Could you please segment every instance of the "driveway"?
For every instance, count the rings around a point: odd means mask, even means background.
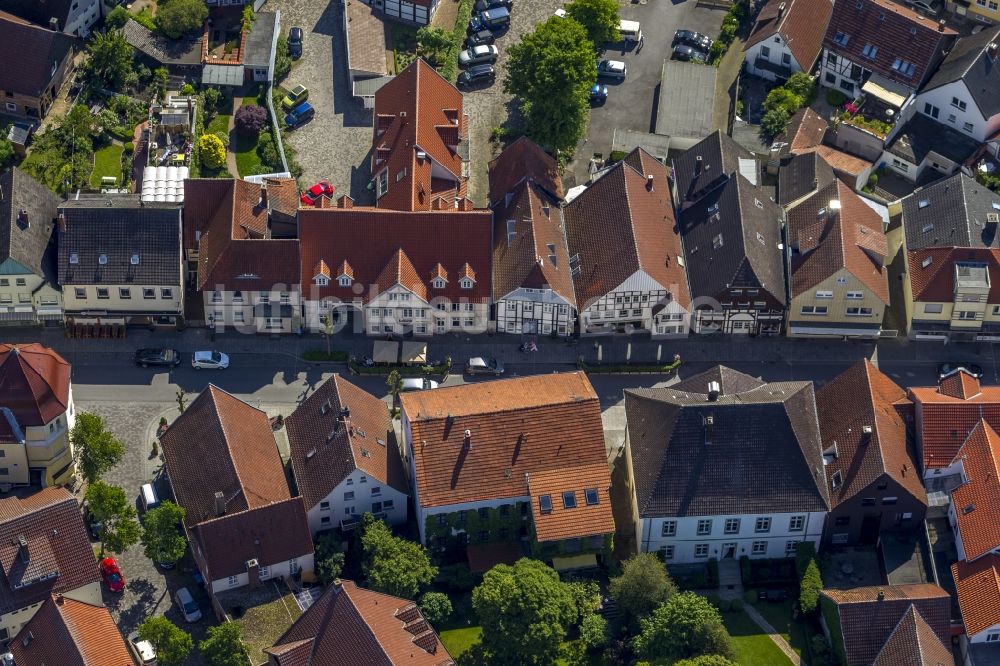
[[[659,96],[663,60],[670,57],[672,36],[676,30],[684,28],[700,32],[712,38],[718,35],[724,15],[724,11],[696,6],[695,0],[653,0],[644,4],[621,4],[620,18],[641,22],[644,35],[644,46],[637,54],[634,48],[624,52],[620,45],[610,45],[603,57],[625,61],[629,76],[623,81],[601,79],[609,87],[609,98],[605,104],[592,110],[587,135],[577,148],[575,159],[570,163],[564,176],[564,183],[567,188],[587,182],[589,161],[597,152],[607,159],[610,154],[615,128],[651,133],[655,128],[657,100]]]

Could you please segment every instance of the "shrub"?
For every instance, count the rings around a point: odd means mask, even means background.
[[[180,91],[181,95],[185,96],[189,96],[194,95],[196,91],[193,85],[189,83],[182,84]]]
[[[720,608],[722,601],[719,595],[713,593],[706,595],[706,599],[714,606],[717,608]]]
[[[217,136],[213,134],[205,134],[197,141],[202,163],[207,169],[214,170],[224,166],[226,161],[226,148],[221,139]]]
[[[709,61],[714,63],[718,61],[725,53],[727,45],[721,41],[716,40],[711,43],[709,54]]]
[[[790,116],[788,112],[782,108],[775,108],[766,112],[761,119],[761,129],[767,136],[772,138],[785,132]]]
[[[260,106],[251,104],[247,104],[240,107],[236,113],[234,121],[236,130],[243,135],[251,137],[256,137],[268,125],[268,115],[265,109]]]
[[[847,97],[839,91],[835,89],[829,89],[826,93],[825,97],[828,104],[836,108],[840,108],[847,100]]]
[[[134,151],[134,143],[130,141],[124,144],[123,149],[126,154],[132,154]]]
[[[868,179],[868,186],[873,188],[877,185],[879,178],[877,173],[871,173]]]
[[[763,105],[766,113],[775,109],[781,109],[785,111],[789,117],[799,109],[803,102],[802,98],[791,90],[784,87],[778,87],[771,90],[768,94]]]
[[[784,87],[799,97],[806,104],[811,103],[815,96],[815,82],[809,75],[804,72],[797,72],[789,78]]]
[[[808,564],[803,575],[800,586],[800,596],[799,600],[801,609],[805,613],[814,613],[818,607],[819,595],[823,587],[823,584],[818,566],[814,558]]]
[[[228,133],[223,131],[218,131],[213,133],[222,143],[227,149],[230,144],[230,139]]]
[[[203,106],[206,124],[216,114],[220,103],[222,99],[222,94],[217,88],[207,87],[202,94]]]
[[[261,159],[262,163],[269,165],[276,166],[281,163],[277,148],[276,143],[270,131],[261,131],[258,137],[257,151],[258,155]]]

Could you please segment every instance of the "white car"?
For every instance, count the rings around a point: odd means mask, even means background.
[[[202,616],[201,610],[189,591],[186,587],[180,587],[175,594],[175,602],[181,611],[185,621],[191,623],[201,620]]]
[[[459,65],[463,67],[467,67],[479,64],[491,64],[496,61],[499,53],[498,48],[494,45],[484,45],[474,46],[461,52],[458,57]]]
[[[625,62],[614,60],[603,60],[598,63],[597,69],[599,77],[603,77],[624,79],[627,74],[627,68]]]
[[[193,354],[191,363],[193,368],[198,369],[224,369],[229,367],[229,358],[226,354],[216,351],[198,351]]]
[[[405,392],[435,389],[439,386],[438,382],[427,378],[404,378],[401,383],[401,391]]]
[[[130,647],[142,666],[155,666],[158,664],[156,651],[152,644],[148,641],[141,640],[137,631],[133,631],[128,637],[128,641]]]

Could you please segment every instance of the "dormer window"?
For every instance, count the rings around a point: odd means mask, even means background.
[[[314,283],[319,286],[327,286],[329,283],[329,277],[321,274],[314,277]]]
[[[432,282],[433,289],[444,289],[446,286],[446,280],[440,277],[436,277]]]
[[[349,287],[353,284],[353,279],[349,276],[345,274],[338,277],[338,285],[342,287]]]
[[[850,36],[840,31],[835,34],[833,41],[837,44],[842,46],[846,46],[849,42]]]
[[[473,281],[469,278],[462,278],[459,283],[462,289],[473,289]]]
[[[108,261],[108,256],[105,254],[100,254],[98,258],[98,261],[99,265],[107,265]]]

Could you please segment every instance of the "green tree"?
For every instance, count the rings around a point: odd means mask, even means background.
[[[341,576],[346,560],[344,553],[333,553],[322,559],[318,559],[316,563],[316,574],[321,583],[328,585]]]
[[[75,452],[77,470],[87,483],[93,483],[124,458],[125,446],[107,428],[102,416],[87,412],[82,412],[77,415],[75,424],[70,433],[70,440]]]
[[[203,134],[198,141],[198,146],[202,162],[207,169],[214,170],[223,167],[226,163],[226,148],[221,140],[213,134]]]
[[[118,89],[119,85],[133,68],[134,50],[127,42],[121,32],[117,30],[112,30],[102,33],[97,33],[88,44],[89,57],[85,68],[98,80],[103,88]]]
[[[199,650],[206,666],[251,666],[251,662],[247,655],[242,643],[242,634],[240,626],[234,622],[228,621],[220,625],[207,628],[207,638],[199,642]]]
[[[815,81],[806,72],[795,72],[788,80],[783,87],[799,97],[803,104],[810,104],[815,97],[816,89]]]
[[[589,116],[589,90],[597,78],[594,47],[582,25],[576,21],[551,17],[546,22],[537,26],[534,31],[523,36],[520,42],[510,47],[504,90],[520,98],[530,137],[539,144],[561,151],[572,151],[585,133]]]
[[[711,655],[703,655],[689,659],[685,659],[674,662],[673,666],[740,666],[737,663],[723,656],[713,654]]]
[[[442,28],[434,26],[424,26],[416,31],[417,53],[436,66],[442,63],[444,58],[448,56],[453,43],[451,35]]]
[[[208,10],[204,0],[160,0],[157,7],[157,11],[154,19],[158,28],[170,38],[177,39],[187,33],[201,30],[208,16]]]
[[[585,29],[590,40],[596,45],[617,42],[621,39],[619,28],[620,21],[618,4],[616,0],[575,0],[565,7],[568,16],[580,23]]]
[[[217,114],[219,105],[222,99],[221,93],[217,88],[209,87],[203,91],[202,96],[203,107],[207,125],[208,120]]]
[[[164,617],[150,617],[140,624],[138,630],[140,638],[151,643],[157,654],[157,660],[161,666],[182,666],[193,648],[193,640],[191,635],[181,629]]]
[[[588,616],[596,612],[600,606],[601,598],[600,588],[596,581],[592,580],[583,580],[579,581],[572,581],[564,583],[572,598],[576,612],[576,616],[573,622],[575,624],[579,624]]]
[[[9,139],[5,133],[0,133],[0,171],[4,170],[15,161],[15,154],[12,142]]]
[[[153,79],[159,95],[161,98],[165,96],[167,86],[169,82],[169,71],[164,67],[157,67],[153,72]]]
[[[85,499],[94,518],[101,523],[99,534],[102,556],[106,550],[119,555],[140,540],[141,529],[136,517],[136,509],[123,490],[102,481],[96,481],[89,486],[85,494]]]
[[[281,81],[289,74],[292,67],[292,59],[288,50],[287,37],[283,34],[278,37],[276,48],[274,79],[276,83]]]
[[[644,552],[633,556],[624,562],[621,575],[611,579],[609,585],[609,592],[616,601],[630,623],[636,626],[640,619],[649,615],[672,596],[677,593],[677,587],[670,578],[663,562],[656,553]]]
[[[244,8],[241,19],[241,27],[242,31],[247,32],[251,29],[256,19],[256,15],[251,5],[246,5]]]
[[[119,5],[109,12],[105,19],[105,27],[111,30],[118,30],[124,27],[130,18],[130,14],[123,6]]]
[[[633,640],[633,648],[640,657],[651,660],[662,659],[673,661],[708,654],[715,654],[730,658],[734,657],[730,641],[718,610],[706,599],[692,592],[685,592],[673,596],[653,612],[651,616],[640,621],[641,633]]]
[[[810,541],[801,541],[796,544],[795,551],[795,560],[796,574],[800,579],[804,574],[809,563],[816,555],[816,551],[815,544]]]
[[[766,112],[776,109],[783,109],[789,117],[794,114],[801,106],[803,102],[803,98],[787,88],[781,87],[772,89],[768,94],[763,105]]]
[[[178,407],[179,412],[182,413],[186,410],[187,402],[186,395],[183,389],[178,389],[175,395],[175,401]]]
[[[805,613],[812,613],[817,610],[820,593],[823,587],[823,583],[819,569],[815,559],[809,561],[801,580],[800,585],[800,596],[799,600],[801,609]]]
[[[398,402],[398,398],[402,388],[402,379],[399,372],[395,369],[392,369],[386,379],[386,383],[392,397],[394,406]]]
[[[769,139],[782,134],[786,130],[790,117],[786,110],[782,108],[776,108],[765,112],[761,120],[761,130]]]
[[[187,549],[187,541],[178,529],[178,524],[182,522],[185,516],[185,509],[170,501],[163,501],[161,505],[147,513],[143,522],[143,527],[141,539],[146,557],[158,563],[173,564],[183,557]]]
[[[389,527],[370,513],[366,513],[362,520],[362,570],[370,588],[384,593],[408,599],[416,599],[421,589],[430,584],[437,572],[437,568],[432,565],[425,549],[419,544],[393,535]]]
[[[486,573],[481,584],[473,590],[472,599],[474,609],[483,627],[482,641],[483,649],[491,655],[489,663],[499,666],[519,664],[550,664],[554,662],[567,632],[567,626],[574,621],[576,613],[572,596],[555,571],[540,561],[522,558],[512,566],[501,564],[494,567]]]
[[[596,613],[592,613],[584,617],[580,627],[580,637],[589,650],[595,650],[604,647],[607,642],[608,636],[608,629],[607,622],[604,617]]]
[[[438,592],[427,592],[422,597],[419,605],[424,618],[433,625],[444,621],[452,614],[453,610],[451,602],[449,598],[446,594]]]

